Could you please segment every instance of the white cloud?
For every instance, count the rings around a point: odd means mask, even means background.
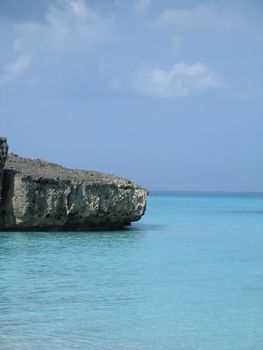
[[[114,36],[113,29],[113,17],[103,15],[96,10],[88,7],[83,0],[74,0],[70,1],[63,1],[64,6],[62,8],[51,6],[47,15],[47,25],[41,29],[45,31],[51,41],[50,47],[57,50],[61,49],[64,54],[67,49],[71,51],[76,49],[87,52],[92,50],[97,47],[112,42]]]
[[[245,25],[242,18],[239,14],[221,7],[213,5],[207,5],[205,6],[197,6],[190,9],[179,9],[171,8],[163,12],[156,20],[151,23],[151,26],[155,29],[159,30],[163,29],[184,30],[212,30],[220,32],[226,32],[238,30],[242,29]]]
[[[63,0],[50,7],[44,23],[24,23],[16,26],[17,38],[14,42],[13,45],[17,57],[14,62],[9,62],[3,65],[0,69],[0,81],[5,82],[13,80],[27,70],[32,70],[34,76],[38,76],[43,71],[52,65],[56,64],[59,71],[63,65],[69,65],[69,71],[74,58],[78,61],[79,65],[86,65],[89,58],[99,53],[106,46],[115,42],[116,38],[114,31],[114,20],[112,16],[100,13],[99,10],[88,7],[83,0]]]
[[[15,61],[11,63],[6,64],[1,68],[0,75],[0,84],[1,84],[12,81],[13,80],[18,76],[22,74],[26,70],[30,63],[30,58],[26,56],[22,55],[19,55]]]
[[[142,14],[143,14],[150,5],[151,4],[151,0],[135,0],[134,3],[134,9],[137,13]]]
[[[183,63],[176,63],[170,71],[168,71],[158,68],[148,68],[142,70],[135,75],[135,86],[138,92],[151,97],[164,98],[172,98],[185,97],[195,93],[199,93],[207,90],[216,89],[222,87],[222,84],[218,78],[202,63],[197,63],[190,65]]]

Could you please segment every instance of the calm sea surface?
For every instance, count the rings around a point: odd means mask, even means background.
[[[228,197],[159,194],[150,196],[146,216],[138,223],[133,225],[129,231],[87,233],[0,233],[0,350],[55,350],[59,349],[122,350],[263,350],[263,197],[258,196]]]

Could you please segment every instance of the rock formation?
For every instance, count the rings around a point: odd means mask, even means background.
[[[126,179],[92,171],[85,171],[68,169],[58,165],[39,160],[23,158],[10,154],[5,163],[3,181],[2,200],[0,208],[0,230],[72,230],[76,231],[81,230],[106,229],[120,228],[140,219],[144,213],[146,205],[147,191]]]
[[[6,138],[4,138],[0,137],[0,204],[1,202],[2,187],[3,179],[4,166],[8,151],[8,147],[7,145]]]

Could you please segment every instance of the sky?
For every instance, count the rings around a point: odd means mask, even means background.
[[[11,152],[24,156],[52,161],[68,167],[95,170],[126,177],[151,190],[249,192],[263,192],[263,2],[259,0],[220,1],[192,0],[126,0],[0,0],[0,135],[7,137]]]

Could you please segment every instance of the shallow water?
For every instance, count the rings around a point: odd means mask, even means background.
[[[146,216],[138,223],[133,225],[129,231],[86,233],[0,233],[0,350],[48,350],[67,349],[116,350],[263,350],[263,196],[223,197],[161,194],[150,197]]]

